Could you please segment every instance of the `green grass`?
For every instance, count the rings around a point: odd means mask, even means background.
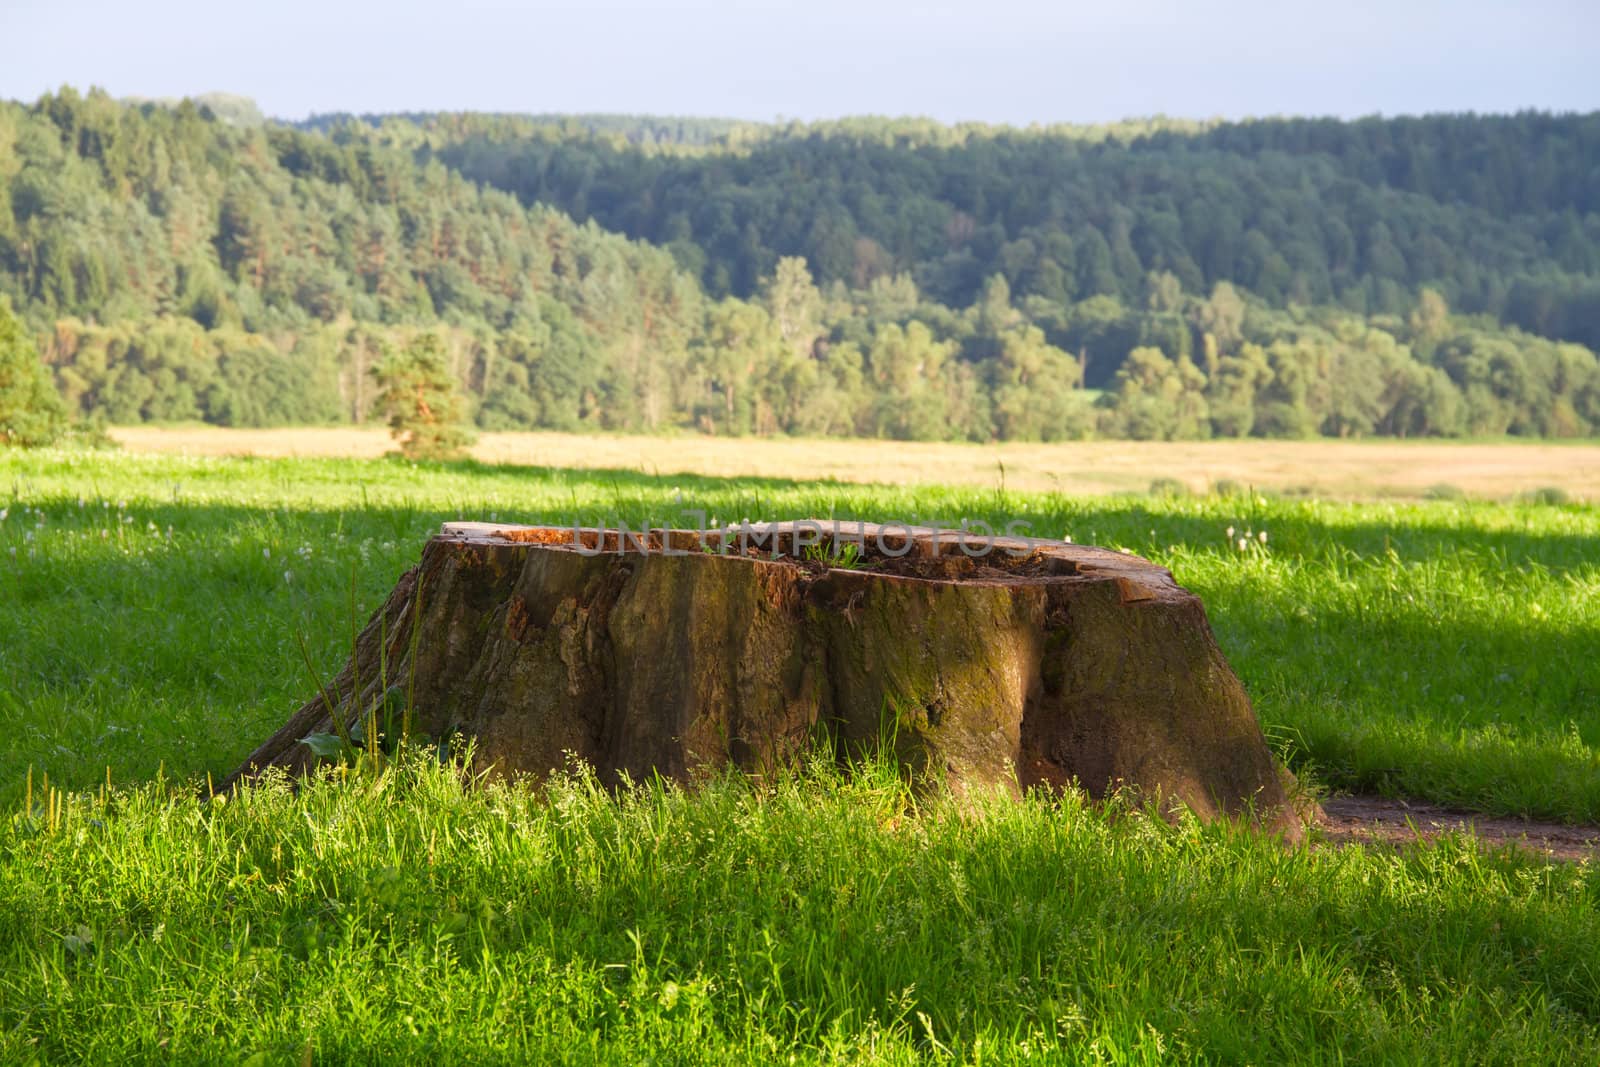
[[[195,800],[192,783],[229,770],[311,693],[296,634],[326,676],[347,649],[351,573],[364,619],[442,520],[671,522],[696,506],[722,521],[813,516],[1033,523],[1035,534],[1126,548],[1160,561],[1204,598],[1223,649],[1249,688],[1268,733],[1322,784],[1572,820],[1600,820],[1600,508],[1575,504],[1345,504],[1253,496],[1074,499],[1054,495],[357,461],[192,460],[58,451],[0,455],[0,1012],[0,1062],[298,1062],[309,1042],[317,1062],[494,1060],[829,1061],[1062,1061],[1595,1062],[1600,1044],[1600,871],[1531,865],[1454,840],[1399,856],[1363,849],[1286,850],[1246,835],[1083,810],[1073,798],[960,807],[937,797],[915,805],[882,767],[847,782],[818,767],[764,792],[731,778],[693,797],[651,788],[613,801],[578,777],[539,797],[521,789],[461,788],[445,770],[423,766],[289,794],[267,787],[214,806]]]
[[[59,813],[0,830],[0,1061],[297,1063],[308,1044],[319,1062],[780,1062],[1101,1062],[1592,1062],[1600,1052],[1600,879],[1593,870],[1482,857],[1469,842],[1448,841],[1401,858],[1356,850],[1287,850],[1250,834],[1085,811],[1078,801],[915,802],[892,768],[870,768],[848,781],[823,765],[764,789],[727,778],[694,795],[648,786],[615,799],[581,776],[556,782],[545,795],[518,788],[462,789],[449,772],[420,759],[377,780],[326,781],[295,796],[272,784],[215,804],[157,787],[78,797]]]
[[[319,670],[332,674],[349,645],[348,585],[354,572],[363,621],[441,521],[463,517],[535,522],[680,521],[694,507],[721,521],[799,517],[1028,520],[1036,534],[1131,549],[1164,564],[1205,600],[1222,648],[1250,690],[1266,730],[1332,787],[1393,792],[1488,811],[1600,822],[1600,507],[1460,502],[1348,504],[1242,496],[1070,498],[1054,495],[524,469],[345,461],[188,460],[101,453],[0,454],[0,646],[0,710],[11,727],[0,746],[0,799],[15,795],[29,766],[70,787],[98,783],[108,764],[119,779],[148,779],[162,763],[176,776],[225,773],[312,692],[295,640],[304,634]]]

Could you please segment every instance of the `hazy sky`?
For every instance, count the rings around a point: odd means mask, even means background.
[[[267,3],[179,0],[0,0],[0,97],[29,100],[62,84],[103,86],[115,95],[174,96],[221,90],[253,96],[268,114],[292,119],[317,111],[455,110],[636,112],[805,119],[869,113],[1012,122],[1093,121],[1159,113],[1188,117],[1600,108],[1600,0],[1190,0],[1109,0],[1024,3],[1017,0],[806,0],[494,2],[490,0],[279,0]]]

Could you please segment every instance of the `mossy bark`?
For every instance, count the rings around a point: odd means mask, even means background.
[[[913,772],[956,789],[1062,787],[1075,782],[1098,798],[1121,786],[1171,808],[1178,801],[1205,819],[1240,815],[1296,838],[1301,828],[1244,690],[1219,651],[1200,601],[1148,560],[1089,547],[1021,538],[963,539],[949,532],[854,524],[790,523],[726,532],[661,531],[633,538],[610,531],[447,523],[358,638],[356,655],[329,689],[341,716],[353,719],[397,685],[411,693],[415,732],[433,737],[470,736],[478,769],[544,775],[575,755],[610,780],[659,774],[684,781],[729,764],[758,773],[792,761],[825,736],[844,757],[888,745]],[[249,757],[227,782],[272,765],[303,773],[319,761],[301,738],[333,727],[319,695]],[[845,543],[864,549],[851,568],[806,558],[838,559]]]

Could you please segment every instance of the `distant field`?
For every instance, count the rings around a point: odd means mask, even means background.
[[[650,474],[690,473],[721,477],[757,477],[899,484],[924,483],[994,487],[1003,482],[1010,489],[1084,494],[1146,489],[1156,478],[1173,478],[1200,492],[1226,480],[1261,489],[1347,499],[1416,498],[1450,488],[1475,497],[1503,499],[1553,486],[1576,498],[1600,501],[1600,444],[1331,441],[1087,442],[1043,445],[1019,443],[984,445],[822,439],[722,438],[699,436],[652,437],[550,433],[492,433],[483,435],[472,454],[481,461],[583,469],[618,469]],[[393,447],[382,429],[330,428],[255,430],[125,427],[111,432],[129,450],[196,455],[250,455],[274,457],[372,458]]]

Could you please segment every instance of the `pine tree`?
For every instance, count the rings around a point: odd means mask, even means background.
[[[392,353],[372,369],[380,390],[379,407],[388,414],[391,433],[400,445],[401,454],[410,459],[457,459],[475,438],[465,423],[464,403],[455,380],[447,366],[443,344],[436,334],[423,332],[398,352]]]

